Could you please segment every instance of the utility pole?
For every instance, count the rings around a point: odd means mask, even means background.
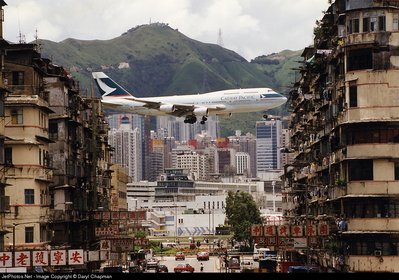
[[[12,231],[13,238],[12,253],[12,267],[15,267],[15,229],[16,225],[15,223],[11,224],[13,225],[13,233]]]

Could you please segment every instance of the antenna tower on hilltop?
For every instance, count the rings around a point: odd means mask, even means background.
[[[217,44],[222,47],[223,47],[222,33],[221,28],[219,28],[218,37],[218,39]]]

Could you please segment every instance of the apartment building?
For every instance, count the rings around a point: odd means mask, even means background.
[[[4,58],[4,69],[3,76],[7,84],[8,95],[5,101],[5,135],[7,135],[5,142],[5,175],[7,182],[10,186],[6,189],[5,194],[10,197],[10,212],[6,216],[6,223],[13,226],[13,234],[7,234],[5,242],[9,248],[26,249],[45,249],[50,239],[48,227],[47,205],[50,203],[49,188],[52,179],[51,158],[49,151],[48,127],[50,110],[48,93],[44,89],[44,74],[41,69],[46,66],[46,61],[41,59],[33,44],[16,44],[5,47],[7,54]]]
[[[112,129],[108,134],[109,139],[109,143],[114,149],[112,157],[112,162],[120,165],[128,170],[129,180],[130,182],[134,181],[138,181],[142,180],[142,141],[140,131],[138,128],[132,129],[131,123],[129,117],[123,117],[121,121],[121,126],[117,129]]]
[[[5,214],[9,209],[9,197],[5,195],[6,179],[5,172],[0,172],[0,250],[3,251],[4,249],[4,235],[11,230],[6,228],[5,218]],[[5,171],[4,150],[5,128],[5,104],[4,104],[7,93],[6,85],[4,83],[4,79],[0,79],[0,168]],[[1,16],[0,21],[0,37],[1,45],[9,45],[3,38],[3,23],[5,17]],[[3,75],[4,63],[4,55],[5,53],[3,48],[0,48],[0,74]],[[0,14],[3,15],[4,13],[3,7],[7,5],[4,1],[0,1]]]
[[[116,164],[111,166],[112,173],[111,184],[111,211],[128,211],[127,194],[127,187],[128,179],[127,170]]]
[[[325,270],[356,272],[399,272],[398,258],[399,240],[399,202],[398,198],[399,172],[399,101],[397,97],[399,76],[399,1],[371,0],[338,0],[333,2],[314,29],[314,45],[306,48],[302,54],[303,62],[300,68],[300,77],[290,94],[291,124],[291,146],[295,151],[293,164],[285,166],[285,188],[283,192],[284,216],[290,225],[302,225],[307,239],[307,261],[318,265]]]
[[[175,165],[172,166],[172,168],[176,168],[187,169],[190,173],[190,177],[194,180],[206,180],[209,175],[209,169],[207,164],[208,158],[206,155],[199,152],[192,151],[188,151],[176,154],[174,159]]]

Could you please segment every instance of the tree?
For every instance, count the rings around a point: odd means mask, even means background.
[[[226,200],[226,216],[233,232],[233,237],[236,241],[243,242],[251,247],[252,247],[251,226],[254,224],[261,224],[262,222],[260,215],[260,212],[251,194],[244,192],[235,192],[229,191]]]

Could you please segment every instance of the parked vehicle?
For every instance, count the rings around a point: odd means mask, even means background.
[[[238,270],[240,270],[240,262],[239,258],[235,257],[231,257],[229,261],[228,260],[228,265],[229,269]]]
[[[183,252],[176,252],[175,256],[175,260],[185,260],[185,256]]]
[[[166,265],[159,264],[156,269],[156,272],[159,273],[168,273],[168,269]]]
[[[201,251],[203,252],[198,252],[197,255],[197,260],[200,261],[200,260],[203,261],[208,261],[209,259],[209,252],[205,251]]]
[[[306,266],[289,266],[288,269],[288,273],[315,273],[319,272],[317,268],[316,267]]]
[[[122,266],[107,266],[109,267],[104,267],[103,269],[103,273],[122,273],[123,271]]]
[[[241,262],[241,272],[254,272],[254,269],[253,262],[248,260],[244,260],[242,261]]]
[[[149,259],[146,263],[146,268],[147,270],[152,269],[156,269],[159,263],[159,260],[155,259],[156,258],[153,258]]]
[[[255,261],[259,261],[261,259],[265,258],[265,254],[266,256],[270,251],[270,249],[268,248],[258,248],[258,246],[256,243],[254,247],[253,260]]]
[[[174,269],[174,272],[177,273],[188,272],[193,273],[195,269],[194,268],[194,267],[189,264],[180,264],[182,263],[178,264]]]

